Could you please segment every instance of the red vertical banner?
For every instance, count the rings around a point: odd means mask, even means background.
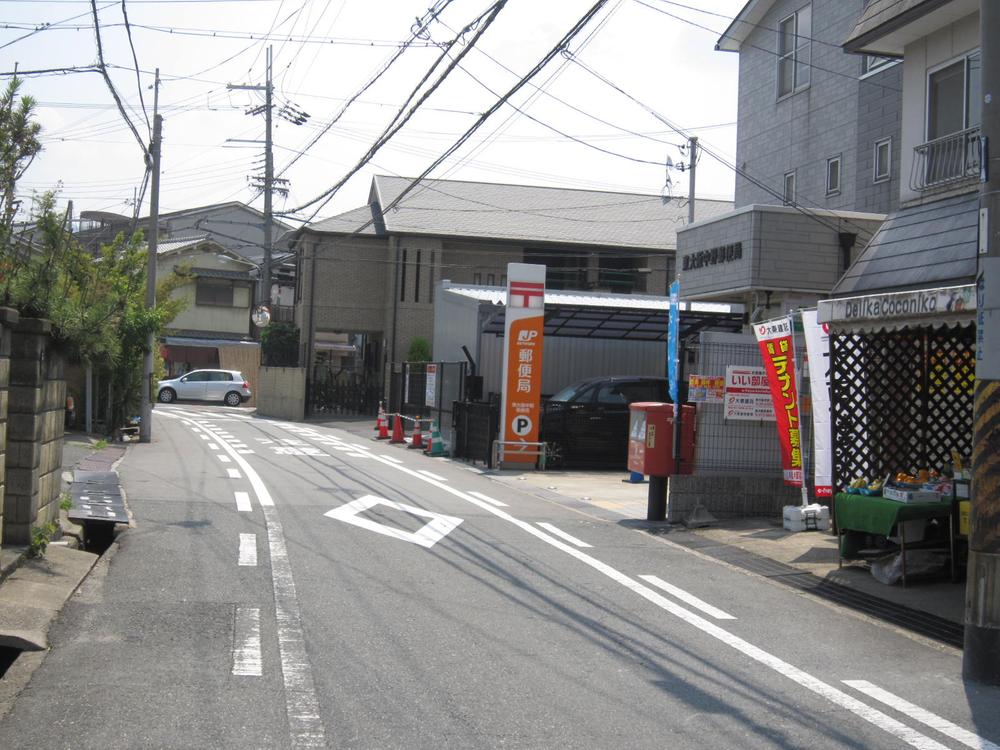
[[[786,485],[801,487],[803,483],[803,470],[799,407],[796,379],[793,333],[791,318],[787,317],[755,324],[755,331],[768,380],[781,445],[783,476]]]
[[[508,293],[505,314],[504,363],[501,413],[500,438],[504,443],[503,459],[505,463],[535,463],[538,454],[536,448],[518,450],[516,443],[539,443],[544,321],[544,296],[545,266],[541,265],[508,263]]]

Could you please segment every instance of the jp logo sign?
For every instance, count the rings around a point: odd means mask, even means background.
[[[533,422],[529,416],[525,415],[516,415],[511,422],[511,429],[514,434],[520,437],[526,436],[530,434],[533,426]]]

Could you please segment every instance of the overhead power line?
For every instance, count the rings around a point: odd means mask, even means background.
[[[297,213],[317,203],[321,203],[312,216],[314,217],[342,186],[371,160],[380,148],[407,123],[426,100],[445,80],[463,58],[475,45],[492,24],[506,4],[508,0],[497,0],[490,8],[463,28],[460,33],[446,47],[439,61],[435,62],[408,97],[402,108],[398,111],[390,125],[349,172],[330,188],[311,200],[294,209],[288,210],[284,214]],[[462,50],[442,72],[434,83],[404,112],[405,108],[428,78],[439,62],[447,53],[454,44],[475,27],[474,35]]]

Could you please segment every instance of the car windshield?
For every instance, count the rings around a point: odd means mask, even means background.
[[[562,389],[552,396],[549,400],[559,402],[571,402],[578,399],[583,388],[587,382],[578,382],[566,387]]]

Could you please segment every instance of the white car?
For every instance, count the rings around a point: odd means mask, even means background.
[[[171,403],[178,399],[189,400],[219,401],[229,406],[238,406],[251,398],[251,391],[244,375],[240,371],[213,370],[195,370],[175,378],[158,381],[157,400],[162,403]]]

